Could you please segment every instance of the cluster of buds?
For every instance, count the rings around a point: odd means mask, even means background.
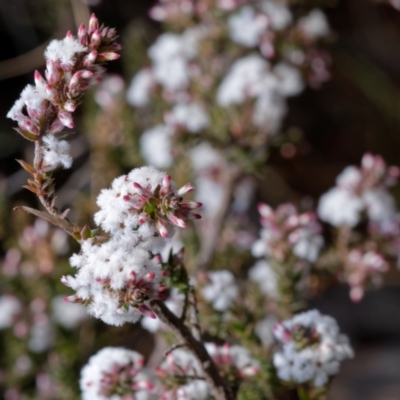
[[[28,85],[25,89],[7,116],[18,122],[19,127],[18,131],[26,138],[35,141],[45,134],[54,134],[60,132],[64,127],[73,128],[72,114],[90,85],[97,83],[101,80],[100,75],[106,70],[101,66],[104,62],[120,58],[117,53],[122,47],[116,43],[117,36],[115,30],[100,25],[94,13],[90,18],[88,30],[82,23],[78,31],[77,38],[69,31],[63,40],[53,40],[45,51],[46,63],[45,79],[37,70],[35,74],[35,86]],[[25,106],[27,115],[23,112]]]
[[[278,377],[284,381],[290,382],[296,384],[310,382],[316,387],[323,387],[328,381],[330,376],[337,374],[339,370],[341,361],[353,357],[353,352],[348,340],[347,336],[340,334],[338,326],[335,320],[331,317],[322,315],[316,310],[311,310],[294,316],[293,318],[277,324],[274,329],[274,335],[279,345],[278,350],[274,353],[273,362],[276,369]]]
[[[214,343],[206,343],[206,349],[219,369],[222,375],[229,381],[236,383],[238,379],[241,379],[254,376],[259,372],[260,366],[258,361],[251,357],[247,349],[241,346],[235,345],[230,345],[226,343],[220,347]]]
[[[139,217],[138,221],[140,225],[144,224],[150,220],[154,221],[160,234],[164,238],[168,237],[168,231],[167,226],[169,223],[182,228],[186,227],[186,220],[193,218],[198,219],[202,217],[198,214],[191,211],[199,208],[203,204],[193,201],[186,201],[181,197],[195,189],[188,183],[178,190],[173,189],[170,176],[166,175],[162,181],[161,185],[152,190],[148,187],[143,187],[137,182],[133,182],[133,187],[134,191],[123,196],[123,200],[129,203],[134,212],[138,213]]]
[[[118,52],[122,46],[116,43],[117,36],[115,30],[100,25],[94,13],[90,18],[88,30],[82,23],[75,38],[70,31],[63,40],[53,40],[45,50],[46,64],[45,78],[38,70],[34,73],[35,85],[27,85],[7,115],[18,123],[17,131],[25,138],[35,143],[35,158],[33,166],[21,161],[22,167],[29,173],[33,175],[34,180],[29,180],[26,187],[38,196],[47,209],[54,214],[54,182],[48,173],[61,165],[65,168],[70,168],[72,164],[72,158],[69,153],[69,142],[60,139],[64,127],[74,128],[72,114],[81,102],[83,96],[90,86],[101,81],[101,76],[106,69],[102,65],[107,61],[119,58]]]
[[[83,400],[123,399],[134,399],[139,398],[143,400],[150,400],[154,389],[153,385],[146,374],[143,372],[144,358],[137,352],[121,348],[108,347],[103,349],[89,359],[88,364],[82,369],[81,374],[80,384]]]
[[[299,214],[294,206],[289,203],[280,205],[275,211],[268,205],[261,203],[258,207],[261,217],[261,221],[262,229],[260,234],[261,238],[255,242],[252,249],[253,255],[257,257],[264,256],[279,261],[284,261],[292,254],[298,258],[311,262],[315,261],[323,244],[323,238],[321,235],[321,227],[314,213],[310,212]]]
[[[356,302],[362,300],[364,293],[364,287],[367,282],[371,281],[375,284],[381,283],[382,278],[381,273],[387,272],[389,269],[389,265],[382,255],[374,251],[370,251],[364,252],[359,249],[352,249],[347,255],[345,269],[346,279],[350,286],[350,296],[352,300]]]

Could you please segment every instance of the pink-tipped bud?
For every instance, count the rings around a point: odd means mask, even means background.
[[[167,238],[168,236],[168,231],[165,222],[161,221],[162,220],[157,220],[156,225],[157,228],[160,234],[163,238]]]
[[[68,31],[66,34],[66,38],[72,38],[73,36],[73,35],[71,31]]]
[[[120,57],[121,56],[117,53],[113,52],[103,52],[105,53],[100,53],[98,56],[98,61],[102,62],[106,61],[110,61],[119,59]]]
[[[80,303],[83,301],[76,295],[70,295],[72,296],[67,296],[63,298],[64,303],[65,302],[74,303]]]
[[[203,217],[199,214],[195,213],[190,213],[190,214],[189,216],[194,219],[200,219]]]
[[[154,261],[160,264],[161,264],[162,260],[162,258],[160,254],[156,254],[153,258]]]
[[[87,67],[90,66],[95,63],[96,59],[98,54],[97,51],[92,51],[84,57],[83,61],[83,65]]]
[[[50,125],[49,133],[52,134],[57,133],[62,131],[64,127],[64,126],[58,118],[52,123],[51,127]]]
[[[179,203],[180,207],[186,209],[193,210],[191,209],[196,209],[202,207],[202,203],[201,202],[191,201],[183,201]]]
[[[153,319],[156,319],[156,316],[152,310],[147,306],[143,304],[139,306],[139,311],[146,316],[147,316]]]
[[[131,198],[131,196],[127,194],[128,195],[125,195],[122,197],[124,201],[129,202]]]
[[[69,112],[65,111],[59,111],[58,116],[59,119],[61,123],[65,126],[69,128],[73,128],[74,126],[72,116]]]
[[[194,190],[194,187],[189,183],[187,183],[177,191],[177,195],[180,196],[184,196],[185,194],[190,192]]]
[[[34,78],[36,86],[42,86],[46,85],[46,82],[42,75],[41,75],[39,71],[36,70],[34,74]]]
[[[64,283],[64,285],[69,287],[69,277],[67,276],[62,276],[60,280],[63,285]]]
[[[163,180],[162,182],[161,189],[161,193],[166,194],[171,190],[171,179],[170,175],[166,175]]]
[[[51,102],[58,102],[59,100],[59,95],[56,89],[55,89],[50,85],[46,85],[45,89],[48,97]]]
[[[64,105],[64,110],[69,112],[73,112],[76,110],[76,106],[77,107],[75,103],[71,101],[67,101]]]
[[[182,228],[186,228],[186,222],[180,218],[173,214],[170,214],[167,216],[170,221],[175,225]]]
[[[89,35],[90,35],[94,32],[99,28],[99,22],[95,14],[93,13],[90,18],[89,22],[89,26],[88,31]]]
[[[264,203],[259,203],[258,206],[258,210],[261,216],[265,218],[267,218],[273,215],[273,211],[271,207]]]
[[[149,272],[151,273],[147,273],[143,278],[144,281],[149,282],[153,281],[155,277],[155,273],[153,272]]]
[[[47,70],[45,72],[46,78],[49,84],[52,85],[56,84],[60,79],[61,75],[60,71],[60,67],[58,61],[47,60],[46,63]]]
[[[93,32],[92,37],[91,35],[90,47],[93,48],[97,49],[101,42],[101,34],[99,30],[97,28],[97,30]]]
[[[146,213],[142,213],[139,217],[138,221],[140,225],[142,225],[150,220],[150,215]]]
[[[77,35],[78,39],[82,45],[86,46],[87,45],[87,41],[86,32],[87,34],[86,28],[84,24],[81,24],[79,27]]]

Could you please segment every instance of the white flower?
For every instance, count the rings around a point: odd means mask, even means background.
[[[20,301],[15,297],[11,295],[4,295],[0,297],[0,329],[4,329],[13,326],[14,320],[17,315],[22,311],[22,307]]]
[[[290,10],[286,5],[276,1],[272,0],[262,0],[261,5],[262,8],[267,14],[271,25],[274,30],[281,30],[286,28],[292,21],[292,15]]]
[[[238,12],[229,17],[228,22],[228,26],[231,39],[235,42],[244,46],[249,47],[257,46],[263,33],[265,32],[268,25],[268,19],[263,15],[257,15],[251,6],[244,7]]]
[[[90,358],[87,364],[83,368],[81,372],[80,385],[83,400],[123,400],[126,395],[134,395],[134,399],[145,400],[154,400],[153,387],[146,374],[142,370],[144,359],[140,354],[134,351],[121,348],[106,347]]]
[[[48,46],[45,52],[45,56],[47,60],[55,61],[59,60],[62,65],[73,65],[76,60],[75,54],[80,53],[87,51],[88,49],[79,42],[76,38],[68,36],[61,40],[52,40]]]
[[[353,351],[346,336],[340,334],[338,325],[334,319],[328,316],[323,316],[316,309],[295,315],[292,319],[286,320],[276,325],[274,332],[276,338],[280,345],[280,349],[276,351],[273,357],[273,363],[281,380],[299,383],[311,382],[316,387],[320,387],[325,385],[328,381],[330,376],[335,375],[338,371],[341,362],[347,358],[353,357]]]
[[[330,31],[329,25],[325,15],[322,11],[318,9],[314,9],[307,15],[299,19],[298,24],[299,27],[305,35],[312,39],[317,39],[328,35]]]
[[[127,91],[126,96],[128,103],[133,106],[140,107],[147,105],[150,99],[150,94],[151,90],[154,85],[154,80],[152,72],[150,69],[143,69],[136,74],[133,78],[129,87]]]
[[[318,214],[321,219],[322,220],[338,227],[342,225],[347,225],[351,227],[357,225],[360,219],[360,214],[364,206],[362,199],[361,199],[347,190],[336,187],[331,189],[326,193],[321,196],[318,206]]]
[[[201,291],[202,295],[207,301],[212,302],[213,307],[218,311],[227,311],[235,300],[237,299],[239,292],[237,287],[235,281],[233,274],[229,271],[225,270],[215,271],[209,273],[208,276],[211,284],[206,285]]]
[[[267,61],[257,54],[252,54],[235,61],[228,73],[224,78],[218,89],[217,96],[217,101],[219,105],[226,107],[232,104],[240,104],[250,97],[257,97],[264,89],[262,85],[264,79],[267,73],[268,75],[269,64]]]
[[[298,94],[303,91],[305,85],[300,71],[296,68],[290,65],[285,62],[281,62],[274,66],[274,72],[278,79],[277,90],[282,96],[293,96]]]
[[[172,133],[170,127],[163,125],[158,125],[143,132],[140,138],[140,148],[143,156],[147,163],[158,168],[168,168],[173,163],[173,157],[171,153],[171,146],[170,137]]]
[[[192,102],[190,103],[179,103],[175,105],[171,111],[167,114],[166,119],[167,124],[171,126],[182,126],[188,131],[192,133],[197,133],[204,129],[208,127],[209,123],[209,117],[206,111],[203,106],[197,103]]]
[[[259,260],[249,271],[249,278],[260,286],[261,291],[268,296],[275,299],[279,296],[278,285],[278,278],[276,272],[272,268],[269,263],[263,260]]]
[[[396,213],[396,208],[394,198],[385,189],[377,188],[364,191],[362,196],[368,216],[371,221],[384,221],[389,220],[395,217]]]
[[[52,316],[59,324],[68,329],[72,329],[78,326],[87,316],[86,310],[84,305],[65,302],[63,296],[57,296],[53,298],[51,303],[52,307]]]
[[[282,96],[275,93],[272,93],[267,91],[259,96],[256,102],[254,111],[252,119],[253,123],[258,127],[266,130],[272,135],[277,133],[281,127],[283,118],[286,114],[287,110],[287,106],[285,101]]]
[[[40,318],[36,318],[36,319],[30,330],[30,336],[28,342],[28,346],[31,351],[35,353],[40,353],[45,351],[49,349],[53,345],[54,341],[54,330],[52,325],[49,319],[46,315],[40,315]]]
[[[69,155],[70,146],[68,142],[64,140],[59,140],[53,135],[47,135],[43,137],[44,147],[44,163],[51,168],[55,168],[59,165],[61,165],[66,169],[70,168],[73,160],[70,154]]]

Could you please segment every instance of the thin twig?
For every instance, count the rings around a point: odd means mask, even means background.
[[[206,380],[211,386],[214,397],[218,400],[235,400],[235,397],[227,383],[221,376],[214,362],[208,353],[203,344],[194,338],[189,329],[177,316],[170,311],[162,301],[156,300],[152,300],[150,304],[154,312],[160,320],[170,327],[175,333],[187,346],[190,351],[196,356],[205,375]]]

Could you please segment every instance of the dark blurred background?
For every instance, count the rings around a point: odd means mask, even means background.
[[[323,4],[335,38],[329,49],[332,56],[332,79],[317,91],[309,89],[290,101],[288,115],[285,121],[286,127],[297,127],[292,134],[305,136],[296,154],[289,158],[278,151],[273,153],[269,161],[278,173],[265,189],[267,198],[276,203],[287,201],[291,192],[316,199],[332,186],[335,178],[345,166],[358,163],[365,151],[381,154],[390,165],[400,165],[400,13],[388,4],[362,0],[334,1],[299,1],[295,2],[318,6]],[[13,204],[21,200],[28,204],[35,200],[22,187],[26,178],[14,158],[24,158],[31,150],[30,145],[13,131],[13,121],[4,118],[24,86],[33,81],[33,70],[44,68],[43,51],[50,39],[62,37],[68,29],[73,31],[94,12],[105,25],[115,27],[121,35],[137,26],[149,26],[153,33],[162,29],[146,16],[153,0],[0,0],[0,190]],[[386,276],[386,282],[382,288],[368,292],[361,304],[351,304],[347,288],[332,289],[314,303],[320,310],[337,318],[342,330],[350,335],[356,351],[356,358],[344,364],[342,372],[335,381],[330,398],[338,400],[400,400],[400,274],[395,271]],[[73,152],[78,158],[78,167],[89,154],[85,140],[74,139]],[[121,74],[128,82],[133,72],[119,60],[110,66],[112,72]],[[61,182],[67,182],[75,172],[60,172]],[[400,206],[400,189],[395,187],[394,193]],[[82,181],[82,189],[87,188],[89,181]],[[6,240],[7,231],[0,239]],[[77,123],[77,133],[82,126]]]

